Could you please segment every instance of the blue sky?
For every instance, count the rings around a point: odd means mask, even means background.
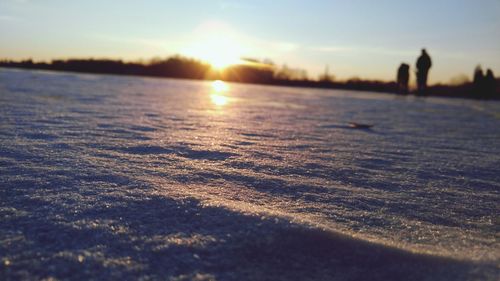
[[[500,75],[500,0],[462,0],[406,1],[386,0],[313,1],[277,0],[272,1],[198,0],[171,1],[107,0],[66,1],[60,0],[0,0],[0,58],[33,58],[37,60],[74,57],[99,57],[122,58],[127,60],[146,59],[157,56],[163,57],[178,53],[194,56],[203,52],[210,34],[217,34],[218,38],[229,38],[225,46],[234,46],[234,52],[243,56],[272,59],[276,63],[306,69],[311,76],[316,76],[328,65],[331,73],[340,79],[344,79],[356,76],[369,79],[392,79],[400,62],[408,62],[413,66],[421,48],[426,47],[433,59],[434,65],[431,71],[430,82],[447,81],[461,74],[470,75],[478,63]]]

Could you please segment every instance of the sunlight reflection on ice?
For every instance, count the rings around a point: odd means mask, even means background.
[[[211,85],[213,90],[213,91],[218,93],[227,91],[229,88],[229,86],[224,82],[220,80],[214,80]]]
[[[220,80],[215,80],[217,81],[213,81],[211,85],[212,89],[210,96],[212,103],[218,106],[223,106],[227,104],[229,100],[227,96],[221,95],[224,93],[228,91],[229,90],[229,86],[224,82]]]
[[[212,103],[213,103],[218,106],[222,106],[227,104],[228,100],[229,99],[225,96],[220,95],[216,94],[211,94],[211,99]]]

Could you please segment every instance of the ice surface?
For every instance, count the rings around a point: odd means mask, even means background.
[[[6,70],[0,71],[0,280],[54,278],[63,279],[263,280],[495,280],[499,278],[500,103],[455,99],[399,97],[382,94],[230,84],[228,89],[216,92],[209,82]],[[351,122],[375,125],[369,129],[350,128]]]

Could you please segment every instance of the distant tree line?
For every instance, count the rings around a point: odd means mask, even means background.
[[[13,67],[29,69],[36,69],[62,71],[80,72],[85,73],[109,74],[124,75],[133,75],[159,77],[184,78],[191,79],[204,79],[206,74],[210,69],[210,65],[201,62],[196,60],[178,56],[174,56],[163,60],[161,59],[153,59],[146,63],[134,62],[124,62],[120,60],[100,59],[81,59],[53,60],[49,63],[43,62],[34,62],[30,59],[21,61],[10,61],[6,60],[0,61],[0,66],[5,67]]]
[[[129,75],[207,80],[218,79],[235,82],[285,86],[340,89],[364,91],[385,92],[398,92],[398,85],[395,81],[391,82],[354,78],[344,81],[336,81],[333,75],[329,74],[328,66],[318,79],[310,79],[306,71],[301,69],[291,68],[286,65],[279,67],[269,60],[261,61],[249,58],[243,59],[243,63],[227,67],[223,70],[217,70],[202,61],[177,55],[163,59],[157,58],[144,62],[125,62],[121,60],[101,59],[79,59],[53,60],[49,62],[35,62],[31,59],[18,61],[6,60],[0,60],[0,67],[62,71],[102,74]],[[428,95],[473,98],[479,98],[500,99],[500,81],[495,79],[494,93],[488,96],[474,95],[476,87],[469,79],[458,85],[435,85],[427,89]]]

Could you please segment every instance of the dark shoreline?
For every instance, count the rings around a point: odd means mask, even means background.
[[[22,69],[95,74],[105,74],[129,76],[199,80],[213,80],[218,79],[230,82],[236,82],[248,84],[296,87],[306,88],[346,90],[391,93],[396,95],[405,96],[397,93],[397,83],[372,80],[351,79],[343,82],[327,80],[323,81],[304,79],[284,79],[275,78],[273,71],[267,68],[239,65],[230,67],[223,73],[212,71],[210,66],[196,60],[175,58],[146,65],[137,63],[125,63],[121,61],[107,60],[79,60],[53,61],[49,63],[42,62],[36,63],[29,60],[17,62],[13,61],[0,61],[0,67]],[[500,100],[500,79],[496,79],[497,83],[495,94],[477,94],[473,82],[455,86],[439,84],[431,86],[427,89],[425,96],[462,98],[471,99]],[[408,95],[417,95],[413,91]]]

